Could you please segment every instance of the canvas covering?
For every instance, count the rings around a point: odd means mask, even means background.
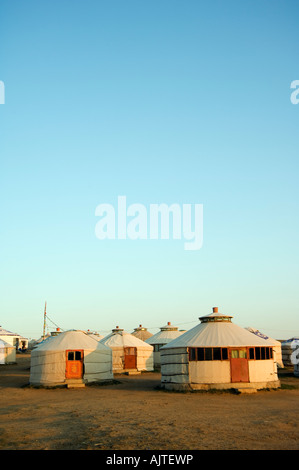
[[[59,335],[50,337],[34,349],[31,354],[30,380],[30,384],[52,385],[65,383],[66,365],[66,350],[84,350],[84,372],[83,379],[86,383],[109,380],[113,379],[112,366],[112,353],[110,349],[85,333],[80,331],[73,330],[61,333]]]
[[[125,348],[130,347],[136,348],[137,354],[137,371],[152,371],[154,368],[153,351],[153,347],[150,345],[129,333],[123,330],[113,331],[99,342],[102,343],[112,349],[113,355],[113,371],[120,371],[124,370]]]
[[[270,339],[266,340],[241,327],[227,320],[232,317],[223,316],[224,320],[221,322],[221,314],[213,315],[217,321],[204,321],[164,346],[160,349],[161,359],[161,383],[169,386],[173,385],[178,386],[197,384],[205,384],[230,385],[230,361],[189,361],[189,347],[242,347],[275,346],[277,342]],[[250,381],[261,385],[277,382],[277,366],[274,360],[266,361],[248,361]]]
[[[0,364],[16,363],[16,350],[14,346],[2,339],[0,339]]]

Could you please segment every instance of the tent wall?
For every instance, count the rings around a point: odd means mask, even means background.
[[[167,383],[174,384],[189,384],[189,362],[188,353],[186,348],[176,348],[174,349],[168,349],[160,351],[161,366],[161,383],[163,384]]]
[[[150,371],[154,370],[154,364],[153,351],[147,348],[142,349],[141,347],[137,349],[137,370],[142,371],[146,370]]]
[[[193,362],[193,361],[189,363],[190,371],[190,383],[206,383],[210,384],[221,383],[231,383],[230,361],[207,361]]]
[[[277,364],[278,367],[283,368],[284,368],[284,364],[282,356],[282,350],[281,346],[278,345],[273,347],[273,354],[274,360]]]
[[[35,385],[44,385],[48,386],[60,384],[65,383],[66,359],[65,351],[38,351],[38,349],[32,351],[31,356],[30,379],[30,384]]]
[[[8,364],[16,363],[16,350],[13,346],[13,348],[6,348],[6,361],[4,361]]]
[[[154,362],[154,367],[158,369],[161,367],[161,362],[160,351],[155,351],[153,352]]]
[[[30,384],[35,385],[42,385],[51,386],[65,383],[66,377],[66,353],[64,350],[58,351],[40,351],[37,349],[32,351],[31,355]],[[84,371],[83,380],[87,383],[104,380],[109,380],[113,378],[111,356],[111,350],[106,352],[94,350],[84,350]]]
[[[98,381],[111,380],[113,379],[112,364],[112,351],[107,350],[106,352],[95,350],[90,352],[84,350],[84,380],[88,383]]]
[[[7,343],[2,343],[4,342],[0,341],[0,364],[11,364],[16,363],[16,350],[14,347]]]
[[[154,369],[153,362],[153,351],[147,348],[137,347],[137,371],[143,371],[145,370],[150,371]],[[114,347],[110,349],[112,349],[113,366],[113,372],[121,371],[125,370],[124,361],[125,363],[125,355],[123,347]]]
[[[278,379],[277,374],[277,368],[276,363],[272,360],[256,360],[254,361],[248,361],[249,367],[249,377],[251,382],[270,382]]]

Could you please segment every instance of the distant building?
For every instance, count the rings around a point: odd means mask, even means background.
[[[141,325],[138,326],[140,327],[135,328],[133,332],[132,331],[132,335],[144,341],[147,339],[148,339],[154,335],[146,329],[148,328],[146,328]]]
[[[1,339],[0,342],[0,365],[3,364],[9,364],[16,363],[16,348],[12,345]]]
[[[28,347],[29,340],[16,333],[6,330],[0,326],[0,339],[15,347],[16,350],[21,349],[27,349]]]
[[[116,373],[138,371],[152,371],[154,367],[153,362],[153,347],[140,339],[125,331],[117,326],[112,332],[99,341],[112,349],[113,359],[113,371]]]
[[[159,332],[154,335],[146,340],[145,342],[153,346],[154,350],[154,365],[155,369],[160,369],[160,348],[172,341],[183,334],[184,332],[178,330],[178,327],[171,325],[171,322],[168,322],[165,326],[161,327]]]

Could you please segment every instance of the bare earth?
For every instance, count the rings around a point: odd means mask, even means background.
[[[239,395],[228,392],[214,392],[178,393],[159,390],[160,380],[160,373],[146,373],[134,376],[120,375],[114,376],[117,382],[109,385],[91,385],[81,389],[68,389],[64,388],[48,389],[28,387],[29,379],[30,354],[17,354],[17,364],[0,366],[0,450],[194,450],[299,450],[299,378],[294,377],[292,369],[280,369],[281,390],[263,391],[248,395]]]

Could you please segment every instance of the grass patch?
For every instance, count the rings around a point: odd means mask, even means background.
[[[299,387],[299,386],[295,385],[287,384],[281,384],[281,385],[280,389],[285,390],[291,390],[298,389]]]

